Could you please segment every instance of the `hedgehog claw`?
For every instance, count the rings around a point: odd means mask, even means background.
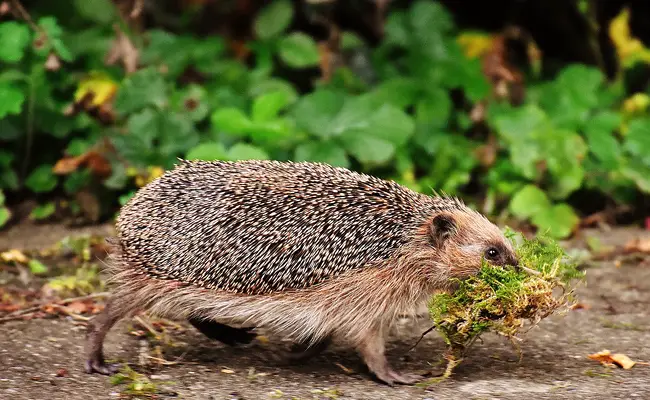
[[[119,365],[115,364],[106,364],[103,360],[99,359],[90,359],[85,362],[85,372],[89,374],[96,372],[103,375],[112,375],[119,371]]]

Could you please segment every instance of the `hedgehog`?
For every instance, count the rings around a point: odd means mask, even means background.
[[[186,320],[207,336],[230,345],[249,343],[256,337],[253,329],[264,328],[293,342],[295,359],[305,359],[324,350],[333,339],[356,349],[373,376],[388,385],[416,383],[420,376],[394,371],[384,354],[389,329],[399,316],[414,315],[436,292],[453,290],[456,281],[477,273],[485,261],[498,266],[517,266],[517,258],[511,244],[497,226],[455,197],[421,194],[391,181],[321,163],[269,161],[181,161],[172,169],[139,190],[120,211],[107,265],[112,289],[104,310],[88,324],[85,371],[106,374],[116,372],[116,366],[105,363],[102,349],[105,336],[116,321],[142,310],[172,319]]]

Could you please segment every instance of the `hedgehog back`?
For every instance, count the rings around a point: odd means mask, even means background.
[[[184,162],[141,190],[122,210],[117,225],[124,256],[134,268],[143,267],[150,275],[194,284],[202,287],[249,294],[263,294],[310,287],[344,273],[390,257],[396,249],[409,241],[413,233],[426,217],[437,210],[461,207],[455,200],[418,194],[395,183],[323,164],[265,161],[214,162]]]

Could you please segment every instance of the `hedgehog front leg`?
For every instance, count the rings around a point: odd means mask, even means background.
[[[360,354],[368,368],[379,380],[391,386],[395,383],[404,384],[412,384],[420,380],[422,377],[414,374],[401,374],[393,370],[386,359],[385,352],[385,336],[379,328],[370,332],[357,347]]]

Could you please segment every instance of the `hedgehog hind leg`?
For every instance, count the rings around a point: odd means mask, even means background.
[[[187,321],[208,338],[219,341],[230,346],[235,346],[239,344],[249,344],[258,336],[253,332],[250,331],[255,327],[235,328],[218,322],[197,317],[189,317]]]
[[[314,343],[308,342],[299,342],[294,344],[286,354],[287,360],[291,362],[300,363],[304,362],[324,352],[330,345],[332,340],[330,336],[328,336]]]
[[[132,308],[122,306],[127,304],[123,298],[118,299],[114,297],[107,301],[104,310],[89,322],[86,337],[86,347],[85,349],[86,359],[84,367],[86,373],[91,373],[95,372],[106,375],[110,375],[118,371],[119,366],[108,364],[104,361],[103,344],[106,335],[115,323],[127,315]]]

